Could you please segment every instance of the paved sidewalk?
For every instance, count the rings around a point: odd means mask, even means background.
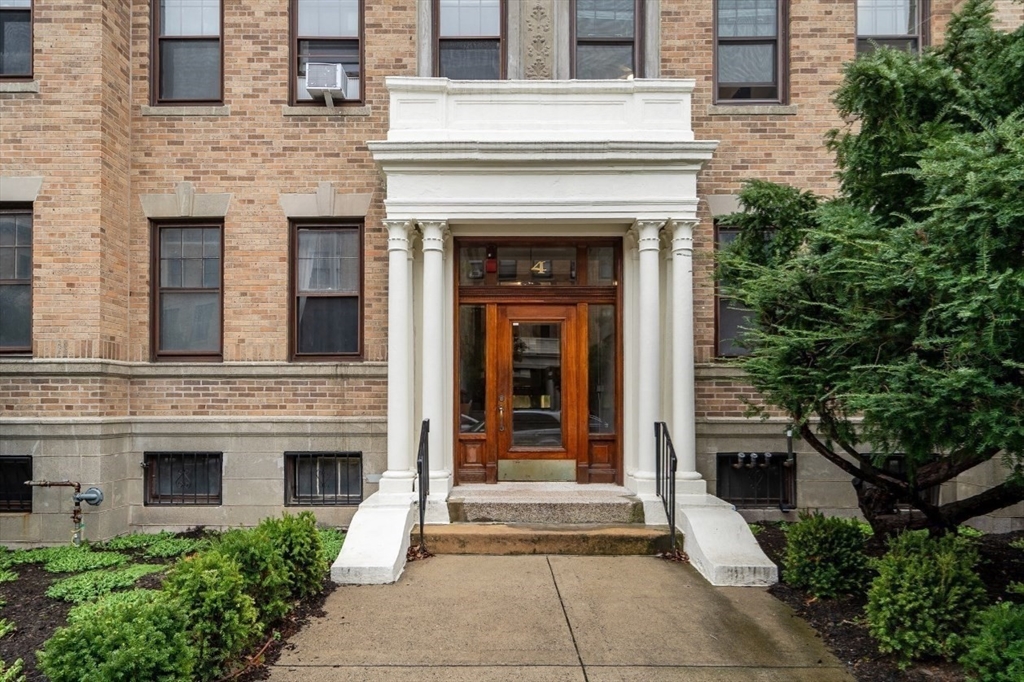
[[[348,586],[337,589],[326,601],[327,616],[310,622],[291,642],[270,672],[273,682],[371,681],[650,682],[849,682],[853,680],[808,627],[762,588],[712,588],[691,567],[651,557],[519,556],[440,556],[409,564],[397,584],[382,586]]]

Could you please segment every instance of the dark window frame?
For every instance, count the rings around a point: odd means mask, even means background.
[[[363,500],[363,453],[359,451],[289,451],[284,453],[285,475],[284,506],[310,507],[339,506],[358,506]],[[297,473],[298,464],[300,459],[309,459],[320,460],[326,458],[341,460],[356,460],[358,464],[358,494],[354,496],[338,492],[332,495],[323,494],[300,495],[297,489],[298,482]]]
[[[7,74],[0,71],[0,81],[9,82],[17,82],[32,81],[34,78],[34,40],[35,6],[36,0],[30,0],[30,4],[28,8],[19,8],[13,7],[0,9],[0,13],[20,13],[27,12],[29,16],[29,48],[28,52],[29,62],[29,68],[27,73]]]
[[[311,40],[336,41],[358,41],[359,69],[359,97],[355,99],[333,99],[334,106],[359,106],[366,102],[366,86],[367,82],[365,52],[365,0],[358,0],[359,22],[358,37],[304,36],[298,34],[298,0],[289,0],[289,56],[288,101],[290,106],[324,107],[324,100],[315,98],[309,100],[299,99],[297,89],[299,73],[300,47],[301,41]]]
[[[365,226],[363,219],[339,219],[330,221],[318,220],[291,220],[289,227],[289,355],[292,361],[360,361],[364,359],[365,341]],[[300,294],[298,278],[298,237],[301,230],[321,229],[326,231],[349,230],[357,231],[359,238],[359,282],[358,293],[354,295],[348,292],[320,294],[316,297],[347,298],[356,298],[358,312],[357,351],[352,353],[299,353],[298,298]]]
[[[0,497],[0,513],[32,513],[32,488],[28,486],[23,486],[27,489],[21,498],[12,498]],[[31,456],[12,455],[14,456],[0,456],[0,479],[16,480],[21,477],[16,474],[4,471],[6,465],[14,466],[28,464],[28,477],[24,480],[32,480],[33,469]],[[0,486],[0,493],[5,489]]]
[[[432,33],[433,59],[432,72],[435,77],[440,77],[441,55],[441,44],[446,41],[484,42],[497,40],[498,44],[499,66],[498,80],[505,80],[507,76],[507,52],[508,46],[507,23],[507,0],[499,0],[500,24],[498,36],[455,36],[445,37],[441,36],[440,0],[432,0]]]
[[[619,38],[586,38],[580,39],[577,35],[577,8],[578,0],[572,0],[570,7],[570,38],[571,42],[570,57],[570,78],[577,79],[578,48],[580,44],[589,45],[623,45],[632,44],[634,68],[633,78],[643,78],[645,73],[644,54],[644,40],[646,20],[645,5],[645,0],[634,0],[634,33],[632,41]]]
[[[750,351],[746,353],[727,354],[722,351],[723,343],[721,317],[721,306],[731,301],[735,302],[736,300],[721,293],[721,283],[716,276],[714,286],[714,332],[715,336],[714,355],[715,359],[729,359],[741,357],[748,355]],[[714,248],[716,252],[722,247],[721,232],[739,232],[738,228],[720,224],[716,219],[714,223]],[[738,347],[737,341],[734,336],[731,344]],[[750,310],[744,306],[738,309]]]
[[[796,454],[790,455],[784,452],[718,452],[715,459],[716,467],[716,496],[740,509],[754,509],[777,508],[783,511],[790,511],[796,508],[797,498],[797,477]],[[723,473],[727,475],[739,476],[745,473],[763,472],[765,476],[765,490],[762,495],[755,487],[755,494],[751,497],[737,497],[730,492],[730,488],[736,486],[746,487],[742,482],[729,480]],[[769,473],[770,468],[778,471]],[[776,481],[770,480],[773,475]]]
[[[151,357],[152,361],[195,361],[218,362],[223,360],[224,333],[224,273],[225,229],[223,221],[205,219],[200,221],[151,221],[151,248],[150,337]],[[220,258],[219,285],[216,291],[219,298],[219,317],[220,337],[217,352],[205,351],[181,351],[161,350],[160,345],[160,328],[162,321],[160,317],[160,306],[162,294],[160,260],[161,230],[176,228],[215,228],[220,230]],[[176,288],[170,287],[167,289],[188,293],[213,291],[209,288]]]
[[[915,33],[910,33],[899,35],[885,35],[861,34],[859,18],[859,2],[855,2],[855,16],[856,28],[854,46],[855,55],[872,52],[876,47],[870,46],[878,41],[903,40],[916,40],[916,47],[913,52],[919,55],[930,43],[930,5],[929,0],[917,0],[918,8],[917,26],[919,30]]]
[[[719,36],[719,0],[713,0],[713,67],[712,72],[713,104],[744,105],[786,105],[789,101],[789,9],[789,0],[776,0],[776,33],[774,38],[763,36],[725,37]],[[719,48],[722,43],[729,45],[752,45],[775,44],[775,83],[721,83],[719,77]],[[778,95],[773,98],[727,98],[719,96],[721,87],[775,87]]]
[[[144,455],[143,467],[145,472],[144,477],[144,506],[223,506],[224,470],[224,458],[222,452],[159,451],[146,451]],[[159,488],[157,479],[159,472],[158,460],[172,457],[193,457],[195,462],[198,458],[215,459],[219,462],[220,474],[218,480],[219,486],[214,497],[212,493],[200,494],[196,493],[176,495],[172,492],[169,496],[163,496],[158,492]],[[200,502],[200,497],[206,501]]]
[[[34,291],[33,279],[35,256],[34,250],[35,238],[35,218],[32,205],[21,203],[0,204],[0,214],[27,214],[31,222],[30,228],[32,232],[31,259],[30,273],[28,279],[0,279],[0,285],[28,286],[29,292],[29,344],[25,346],[0,346],[0,355],[31,355],[33,351],[32,342],[33,335],[32,318],[34,299]]]
[[[214,36],[163,36],[160,21],[161,0],[151,0],[150,7],[151,41],[150,56],[150,103],[155,106],[199,106],[220,105],[224,104],[225,84],[225,29],[224,20],[226,0],[219,0],[219,33],[216,39],[218,43],[219,51],[220,78],[219,97],[212,99],[176,99],[164,98],[161,93],[162,67],[160,58],[161,44],[165,41],[192,42],[212,41]]]

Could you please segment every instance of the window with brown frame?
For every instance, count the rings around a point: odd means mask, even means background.
[[[285,452],[286,506],[333,506],[358,505],[362,500],[362,452]]]
[[[32,487],[24,485],[26,481],[32,480],[32,458],[28,456],[0,456],[0,512],[32,512]]]
[[[788,60],[785,33],[788,17],[787,0],[715,0],[715,100],[719,103],[783,103],[785,99],[785,77]]]
[[[146,505],[176,505],[213,506],[222,504],[222,452],[145,452],[143,465],[146,471],[144,498]]]
[[[293,357],[297,359],[323,359],[341,357],[360,357],[362,350],[362,288],[363,274],[362,224],[292,224],[293,283]]]
[[[504,76],[503,43],[505,28],[503,0],[434,0],[435,52],[435,72],[438,76],[458,80],[498,80]]]
[[[153,0],[154,41],[152,81],[154,85],[154,103],[195,104],[220,103],[223,99],[223,60],[222,9],[220,0]]]
[[[643,25],[642,0],[574,0],[572,17],[573,37],[573,77],[580,79],[623,79],[631,77],[642,77],[641,42],[639,38]]]
[[[31,208],[0,207],[0,353],[24,354],[32,352],[32,279],[33,217]]]
[[[347,87],[344,93],[344,102],[355,103],[362,101],[362,68],[363,0],[291,0],[291,13],[293,81],[291,101],[296,104],[318,103],[323,101],[323,96],[318,100],[306,89],[308,64],[313,63],[340,64],[347,79]]]
[[[741,340],[745,331],[753,326],[754,322],[752,311],[737,300],[720,294],[720,285],[716,282],[716,357],[737,357],[749,354],[751,350],[743,346]],[[716,225],[716,246],[719,250],[734,241],[739,233],[738,229],[720,226]]]
[[[24,79],[31,78],[33,74],[33,0],[0,0],[0,79]]]
[[[222,354],[222,224],[162,224],[154,226],[154,272],[153,319],[154,355],[156,359],[220,359]]]
[[[926,28],[927,7],[924,0],[857,0],[857,29],[856,52],[860,54],[871,52],[880,47],[887,47],[914,52],[920,51],[927,41]]]

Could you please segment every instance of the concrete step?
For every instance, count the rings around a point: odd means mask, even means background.
[[[643,503],[627,489],[620,486],[601,484],[581,486],[571,483],[538,483],[512,483],[461,485],[452,489],[448,500],[449,518],[453,523],[466,522],[522,524],[644,524]]]
[[[653,555],[667,550],[671,544],[668,526],[648,526],[637,524],[509,524],[487,523],[453,523],[449,525],[425,525],[425,541],[427,549],[435,554],[522,555],[539,554],[572,555]],[[414,548],[419,542],[419,529],[416,525],[411,534],[411,543]],[[677,544],[682,545],[682,536],[677,533]]]

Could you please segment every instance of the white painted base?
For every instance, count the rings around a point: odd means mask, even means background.
[[[662,499],[655,494],[642,494],[637,496],[643,504],[645,524],[649,526],[668,526],[668,519]]]
[[[677,498],[676,515],[677,527],[684,533],[684,550],[689,557],[691,565],[714,586],[767,586],[778,582],[778,569],[761,550],[744,519],[731,505],[713,495],[681,495]]]
[[[428,496],[425,518],[425,524],[431,524],[435,525],[440,524],[450,524],[450,519],[449,510],[447,502],[447,494],[441,495],[436,495],[432,493]],[[416,522],[418,523],[418,508]]]
[[[410,534],[414,523],[415,497],[410,494],[389,494],[375,493],[361,504],[350,525],[341,552],[331,568],[331,579],[338,584],[383,584],[394,583],[403,571],[410,542]]]

